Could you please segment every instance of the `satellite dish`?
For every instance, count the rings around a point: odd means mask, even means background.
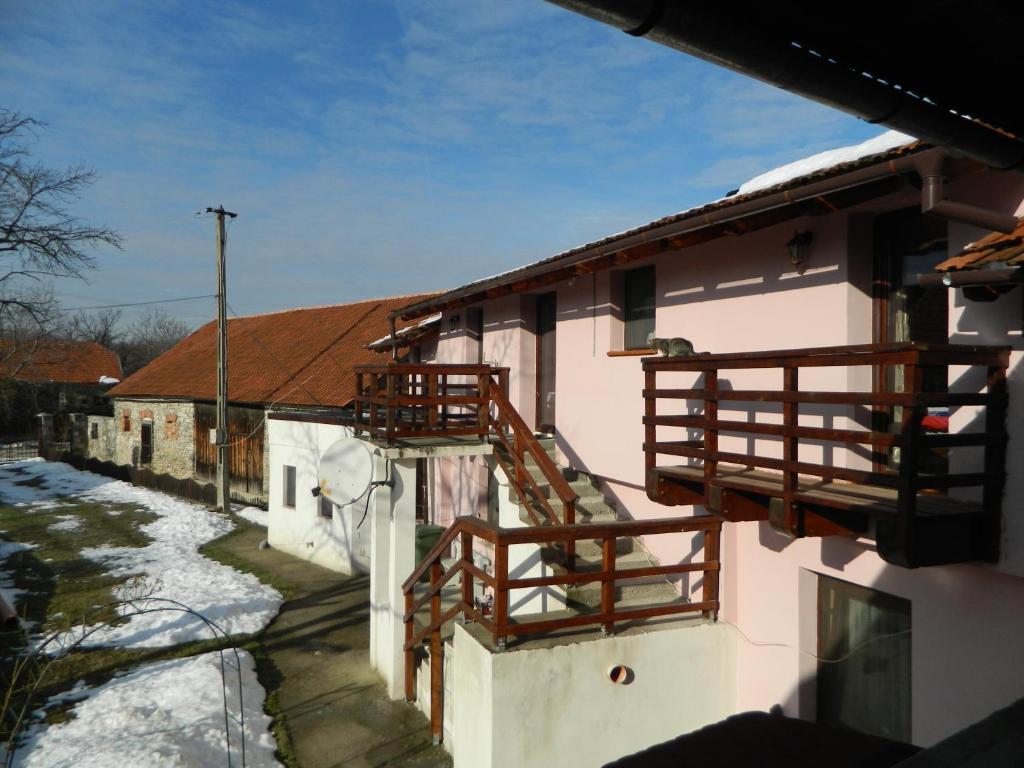
[[[362,497],[370,488],[373,477],[373,458],[364,441],[354,437],[348,437],[337,441],[326,450],[320,460],[318,468],[318,484],[321,493],[336,505],[342,506],[350,504]]]

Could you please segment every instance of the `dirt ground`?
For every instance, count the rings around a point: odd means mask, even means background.
[[[432,746],[428,721],[412,705],[387,699],[382,681],[369,667],[369,577],[346,577],[272,549],[258,550],[258,544],[267,535],[263,528],[247,526],[219,543],[235,556],[287,586],[289,595],[278,616],[257,639],[270,661],[262,665],[261,681],[268,690],[277,689],[278,707],[286,722],[295,761],[303,768],[397,766],[422,768],[451,767],[451,758],[442,748]]]

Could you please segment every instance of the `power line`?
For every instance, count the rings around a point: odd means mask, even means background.
[[[211,298],[216,298],[216,294],[203,295],[170,299],[145,301],[139,302],[113,304],[64,308],[60,308],[55,311],[66,312],[115,308],[121,308],[152,305],[161,304],[183,302]]]

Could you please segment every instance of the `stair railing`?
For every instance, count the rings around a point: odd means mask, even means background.
[[[511,404],[500,382],[491,380],[488,393],[495,410],[490,421],[494,429],[493,436],[506,451],[493,454],[496,460],[510,480],[517,495],[534,525],[556,524],[574,525],[576,521],[575,507],[578,496],[515,408]],[[527,457],[531,458],[555,493],[561,508],[560,516],[541,489],[526,463]],[[570,540],[565,543],[564,554],[568,566],[573,567],[575,556],[575,542]]]
[[[722,521],[713,515],[637,521],[619,521],[601,524],[554,525],[511,529],[498,527],[476,517],[462,517],[446,530],[438,542],[403,584],[405,640],[405,692],[407,701],[416,701],[416,651],[426,642],[430,650],[430,721],[435,744],[443,737],[443,658],[442,635],[444,625],[460,616],[481,626],[491,637],[497,651],[505,649],[508,637],[522,637],[572,628],[599,627],[606,634],[612,633],[619,622],[700,612],[705,618],[716,620],[719,608],[720,538]],[[547,577],[510,578],[508,552],[512,545],[574,544],[581,540],[598,540],[602,547],[602,567],[600,571],[556,573]],[[601,583],[601,599],[598,611],[551,619],[517,620],[510,616],[510,591],[518,589],[534,589],[557,586],[572,587],[595,582]],[[616,561],[616,546],[618,539],[687,532],[703,535],[704,560],[635,568],[618,568]],[[643,577],[666,577],[691,573],[702,573],[700,601],[687,602],[682,598],[668,603],[621,608],[616,605],[616,589],[620,583]],[[491,574],[480,568],[472,561],[477,539],[492,544],[495,553]],[[488,616],[474,601],[474,579],[493,591],[493,609]],[[442,589],[458,576],[462,576],[457,598],[452,606],[443,610]],[[442,561],[455,541],[460,540],[460,558],[446,571]],[[415,628],[417,613],[429,604],[429,618],[420,629]],[[429,584],[417,594],[416,588],[424,575],[429,573]]]

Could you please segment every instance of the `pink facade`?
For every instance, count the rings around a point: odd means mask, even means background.
[[[790,715],[813,717],[816,634],[815,580],[820,573],[908,599],[912,607],[912,741],[926,746],[1024,695],[1024,662],[1017,639],[1024,635],[1024,387],[1021,288],[990,304],[967,301],[960,290],[949,290],[949,333],[952,343],[1011,344],[1009,442],[1001,561],[997,565],[971,564],[908,570],[886,564],[873,550],[873,541],[830,538],[786,539],[761,522],[725,524],[721,617],[742,632],[737,664],[739,710],[766,709],[778,704]],[[629,265],[629,269],[652,264],[656,271],[656,335],[689,338],[697,351],[721,353],[872,343],[873,225],[878,214],[919,204],[918,191],[908,188],[848,210],[789,222],[745,235],[724,238]],[[561,464],[588,472],[617,503],[620,516],[639,519],[685,513],[687,508],[668,508],[648,499],[644,485],[642,370],[639,357],[609,355],[623,348],[621,274],[609,269],[546,286],[557,293],[556,438]],[[491,362],[511,368],[510,397],[528,423],[534,424],[536,404],[535,294],[519,293],[477,304],[483,315],[482,349],[467,328],[467,309],[445,313],[435,358],[438,362]],[[990,173],[949,185],[949,197],[1010,212],[1024,213],[1024,176]],[[441,471],[444,490],[433,500],[447,507],[482,510],[487,482],[462,458]],[[822,368],[810,370],[800,386],[815,390],[870,391],[869,369]],[[738,389],[778,387],[778,370],[729,372],[729,384]],[[795,229],[813,232],[806,268],[799,273],[791,266],[785,245]],[[801,445],[801,457],[838,465],[863,466],[868,460],[852,451],[823,454],[820,445]],[[948,249],[951,254],[985,232],[964,224],[948,222]],[[690,542],[653,541],[651,552],[666,563],[686,557]],[[842,418],[817,419],[809,408],[807,425],[842,428]],[[970,422],[971,408],[952,413],[953,431]],[[779,446],[766,440],[755,448],[760,455],[778,454]],[[950,389],[957,390],[959,371],[950,369]],[[777,414],[761,413],[756,418],[770,422]],[[754,418],[739,410],[730,418]]]

